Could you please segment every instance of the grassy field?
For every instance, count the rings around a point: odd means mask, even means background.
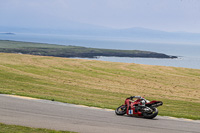
[[[72,59],[55,57],[12,54],[0,53],[0,93],[19,95],[52,100],[70,103],[106,108],[115,109],[124,102],[125,98],[134,95],[139,95],[151,100],[162,100],[165,104],[159,108],[159,115],[163,115],[195,119],[200,119],[200,69],[194,69],[170,67],[145,65],[141,65],[132,63],[119,63],[100,61],[96,61],[77,59]]]
[[[33,128],[21,126],[12,125],[8,125],[0,123],[0,133],[74,133],[76,132],[64,131],[58,131],[46,129],[38,128]]]

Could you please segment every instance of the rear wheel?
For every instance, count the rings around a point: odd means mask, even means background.
[[[122,105],[115,110],[116,115],[122,115],[126,114],[127,107],[124,105]]]
[[[152,119],[158,115],[158,109],[153,107],[150,108],[153,110],[151,113],[143,113],[144,118],[151,119]]]

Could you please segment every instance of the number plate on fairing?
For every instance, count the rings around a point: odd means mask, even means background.
[[[133,110],[129,110],[129,114],[133,114]]]

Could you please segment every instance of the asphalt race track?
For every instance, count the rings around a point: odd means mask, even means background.
[[[78,132],[83,133],[200,133],[200,121],[196,121],[166,117],[157,116],[156,118],[152,120],[140,118],[124,116],[119,116],[115,115],[114,111],[110,110],[87,107],[51,101],[19,97],[15,97],[7,95],[0,94],[0,123],[11,124],[33,127],[41,128],[45,128],[59,130],[65,130]]]

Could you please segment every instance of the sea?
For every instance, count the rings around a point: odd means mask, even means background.
[[[54,44],[79,46],[95,48],[113,49],[130,50],[135,50],[150,51],[159,53],[163,53],[169,55],[178,56],[178,58],[176,59],[168,59],[146,58],[124,57],[102,57],[102,56],[95,58],[85,58],[83,59],[93,60],[97,60],[115,62],[119,62],[132,63],[141,64],[154,65],[165,66],[180,67],[196,69],[200,69],[200,43],[198,44],[189,43],[181,42],[168,42],[160,40],[158,41],[154,40],[154,41],[132,39],[130,38],[126,38],[98,36],[71,35],[64,35],[42,34],[19,33],[18,33],[14,34],[16,35],[8,34],[0,34],[0,40],[10,40],[19,41],[34,42]]]

